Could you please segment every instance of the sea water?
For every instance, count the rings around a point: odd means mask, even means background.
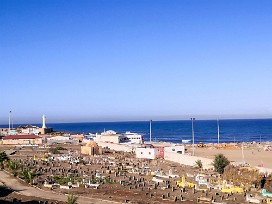
[[[220,142],[250,142],[255,141],[257,142],[272,141],[272,119],[239,119],[235,120],[219,120]],[[73,123],[48,123],[46,127],[52,127],[56,131],[88,134],[89,133],[103,132],[105,130],[113,130],[120,133],[123,133],[127,131],[135,132],[143,135],[145,141],[149,141],[150,121],[140,121],[138,122],[95,122]],[[152,141],[164,141],[168,142],[181,143],[181,140],[192,140],[192,124],[191,120],[180,120],[176,121],[152,121]],[[201,142],[208,143],[216,143],[218,139],[217,124],[217,120],[194,120],[194,129],[195,143]],[[34,125],[41,126],[41,124],[32,124]]]

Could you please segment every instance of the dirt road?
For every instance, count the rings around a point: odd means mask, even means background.
[[[2,183],[6,186],[14,190],[21,195],[38,197],[43,199],[54,200],[62,201],[66,202],[67,200],[67,196],[62,194],[54,193],[50,191],[46,191],[35,188],[26,184],[25,185],[20,182],[15,178],[4,171],[0,171],[0,183]],[[103,200],[85,197],[79,196],[77,202],[77,203],[82,204],[113,204],[118,202],[116,202]]]

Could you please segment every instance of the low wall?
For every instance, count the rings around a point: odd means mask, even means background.
[[[182,164],[191,166],[195,166],[197,160],[201,160],[203,165],[203,169],[209,169],[213,168],[212,164],[213,160],[211,159],[204,158],[200,157],[186,155],[170,152],[164,152],[164,159],[167,160],[174,162],[176,162]]]
[[[127,152],[135,151],[136,147],[131,145],[121,144],[108,143],[104,142],[96,141],[99,147],[100,145],[101,147],[106,148],[106,147],[112,150],[118,151],[122,151]]]
[[[18,140],[10,139],[2,140],[2,144],[5,145],[20,145],[35,144],[42,144],[42,138],[38,138],[40,139],[16,139]]]
[[[272,174],[272,169],[267,168],[263,167],[256,167],[259,171],[261,173],[268,174]]]

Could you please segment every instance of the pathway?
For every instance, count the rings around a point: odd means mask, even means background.
[[[38,197],[38,198],[54,200],[62,201],[66,202],[67,200],[67,196],[63,194],[54,193],[50,191],[46,191],[32,187],[32,186],[25,185],[21,183],[14,177],[5,172],[0,170],[0,183],[2,182],[6,186],[16,191],[21,195]],[[91,198],[87,197],[79,196],[77,202],[79,204],[108,204],[119,203],[117,202],[104,200]]]

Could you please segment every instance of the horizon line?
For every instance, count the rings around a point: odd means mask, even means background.
[[[114,123],[131,122],[148,122],[151,120],[153,121],[151,122],[163,122],[180,121],[191,121],[190,117],[189,119],[178,119],[160,120],[152,119],[148,120],[123,120],[117,121],[119,120],[113,121],[87,121],[69,122],[49,122],[45,124],[64,124],[81,123]],[[222,119],[218,118],[202,119],[198,119],[195,117],[194,116],[195,120],[202,121],[206,121],[229,120],[271,120],[272,118],[272,117],[266,118],[220,118]],[[12,125],[25,125],[38,124],[42,124],[42,122],[36,122],[32,123],[16,123]],[[0,123],[1,126],[6,125],[8,126],[9,124],[8,123],[4,124]]]

